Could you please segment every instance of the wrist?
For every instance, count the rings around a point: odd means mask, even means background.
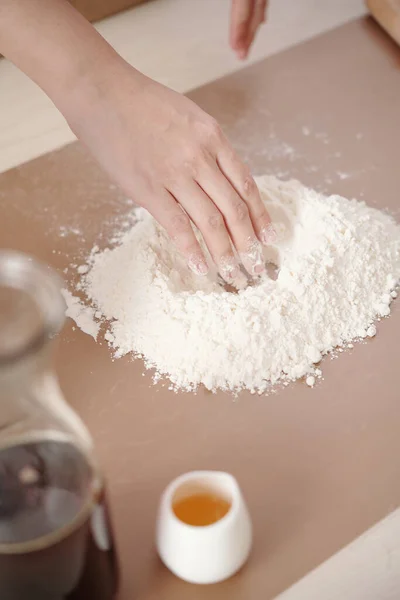
[[[132,102],[139,91],[144,86],[147,79],[144,75],[129,65],[105,42],[110,52],[103,53],[101,58],[93,61],[88,61],[77,69],[70,83],[54,102],[67,120],[72,130],[75,131],[75,124],[79,124],[83,121],[90,121],[94,118],[101,117],[102,107],[112,105],[121,93],[128,93]]]

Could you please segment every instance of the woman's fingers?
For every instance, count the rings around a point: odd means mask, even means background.
[[[203,253],[194,233],[190,220],[188,216],[175,199],[166,189],[157,195],[157,202],[151,205],[155,208],[151,212],[153,216],[165,229],[180,252],[185,256],[189,267],[196,275],[206,275],[209,269]]]
[[[267,20],[267,16],[268,0],[264,0],[263,3],[263,10],[262,19],[261,23],[265,23]]]
[[[199,174],[198,183],[207,195],[212,200],[215,207],[220,213],[227,231],[235,247],[246,270],[252,275],[259,275],[265,270],[263,256],[262,247],[256,236],[250,216],[249,208],[247,204],[219,169],[217,164],[211,160],[205,165]]]
[[[269,244],[275,240],[275,233],[269,216],[261,199],[258,189],[250,172],[229,144],[219,127],[215,124],[212,133],[208,137],[208,149],[205,145],[179,177],[171,178],[168,187],[155,205],[154,216],[166,230],[187,260],[190,268],[197,274],[207,274],[208,268],[206,260],[193,230],[191,221],[197,226],[219,272],[228,283],[242,283],[242,276],[239,261],[252,276],[257,276],[265,271],[262,243]]]
[[[246,42],[252,18],[255,0],[232,0],[230,35],[230,42],[232,49],[236,51],[238,55],[238,57],[242,59],[246,57],[248,51],[248,47],[246,47]]]
[[[266,0],[255,0],[255,4],[253,9],[252,18],[248,29],[248,33],[246,41],[247,50],[249,50],[254,41],[257,31],[260,25],[265,22],[266,14],[266,7],[267,3]]]
[[[276,240],[276,233],[272,225],[270,217],[261,198],[258,188],[248,168],[238,157],[226,141],[221,147],[217,156],[218,165],[222,173],[246,205],[248,209],[251,222],[258,239],[265,245],[273,244]]]
[[[201,233],[218,271],[225,280],[229,283],[235,282],[240,276],[240,269],[239,264],[234,255],[228,231],[223,216],[218,208],[205,192],[201,188],[196,181],[188,179],[184,181],[174,190],[174,194],[179,200],[181,204]]]
[[[266,14],[267,0],[232,0],[230,35],[230,42],[231,46],[237,53],[239,58],[243,59],[247,57],[249,50],[254,39],[258,28],[266,20]]]

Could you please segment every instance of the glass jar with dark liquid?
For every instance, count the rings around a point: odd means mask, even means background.
[[[0,252],[0,600],[114,600],[117,591],[118,570],[103,481],[96,459],[90,435],[77,415],[65,402],[51,363],[51,340],[63,325],[65,309],[56,276],[44,266],[24,255],[12,252]]]

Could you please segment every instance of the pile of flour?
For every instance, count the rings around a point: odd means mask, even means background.
[[[147,212],[139,209],[136,224],[121,237],[116,247],[92,252],[86,273],[82,274],[81,285],[95,314],[107,323],[106,339],[117,357],[130,353],[143,357],[146,367],[156,369],[156,377],[167,376],[175,389],[193,390],[201,384],[211,390],[219,389],[237,391],[244,389],[262,393],[272,384],[294,380],[305,376],[310,386],[321,372],[316,366],[324,355],[335,348],[349,345],[354,340],[375,335],[374,320],[388,315],[400,274],[400,228],[391,217],[358,201],[336,196],[325,197],[295,181],[284,182],[265,175],[256,181],[278,233],[278,240],[275,245],[265,250],[265,259],[278,267],[278,278],[274,280],[265,275],[252,285],[236,293],[227,292],[220,284],[217,276],[199,277],[190,272],[165,233]],[[68,313],[80,324],[79,314],[87,316],[80,305],[74,312],[71,298]]]

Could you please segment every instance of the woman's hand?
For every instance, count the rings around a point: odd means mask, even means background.
[[[264,271],[261,242],[268,243],[275,236],[269,218],[250,172],[237,156],[215,121],[190,100],[151,80],[126,63],[82,16],[66,0],[0,0],[0,49],[43,88],[64,115],[73,130],[111,176],[136,203],[146,208],[166,230],[185,257],[191,269],[198,274],[206,274],[208,266],[191,224],[196,224],[219,271],[228,283],[234,282],[240,273],[237,255],[251,276]],[[246,18],[250,28],[243,39],[244,49],[261,16],[263,3],[256,2]],[[242,20],[244,3],[237,0],[234,14]]]
[[[257,31],[260,25],[265,22],[266,18],[267,0],[232,0],[230,35],[230,42],[232,49],[236,51],[237,55],[240,59],[245,59],[254,40]]]
[[[93,94],[93,86],[75,93],[74,100],[68,104],[74,109],[63,108],[72,130],[87,146],[112,177],[136,203],[146,208],[165,229],[185,257],[190,268],[197,274],[207,274],[207,263],[193,230],[192,223],[197,226],[220,273],[226,281],[233,282],[240,272],[236,253],[251,276],[264,271],[261,242],[267,244],[273,241],[274,233],[269,218],[249,169],[242,163],[225,137],[216,121],[185,97],[149,79],[121,60],[109,73],[103,73],[103,80]]]

